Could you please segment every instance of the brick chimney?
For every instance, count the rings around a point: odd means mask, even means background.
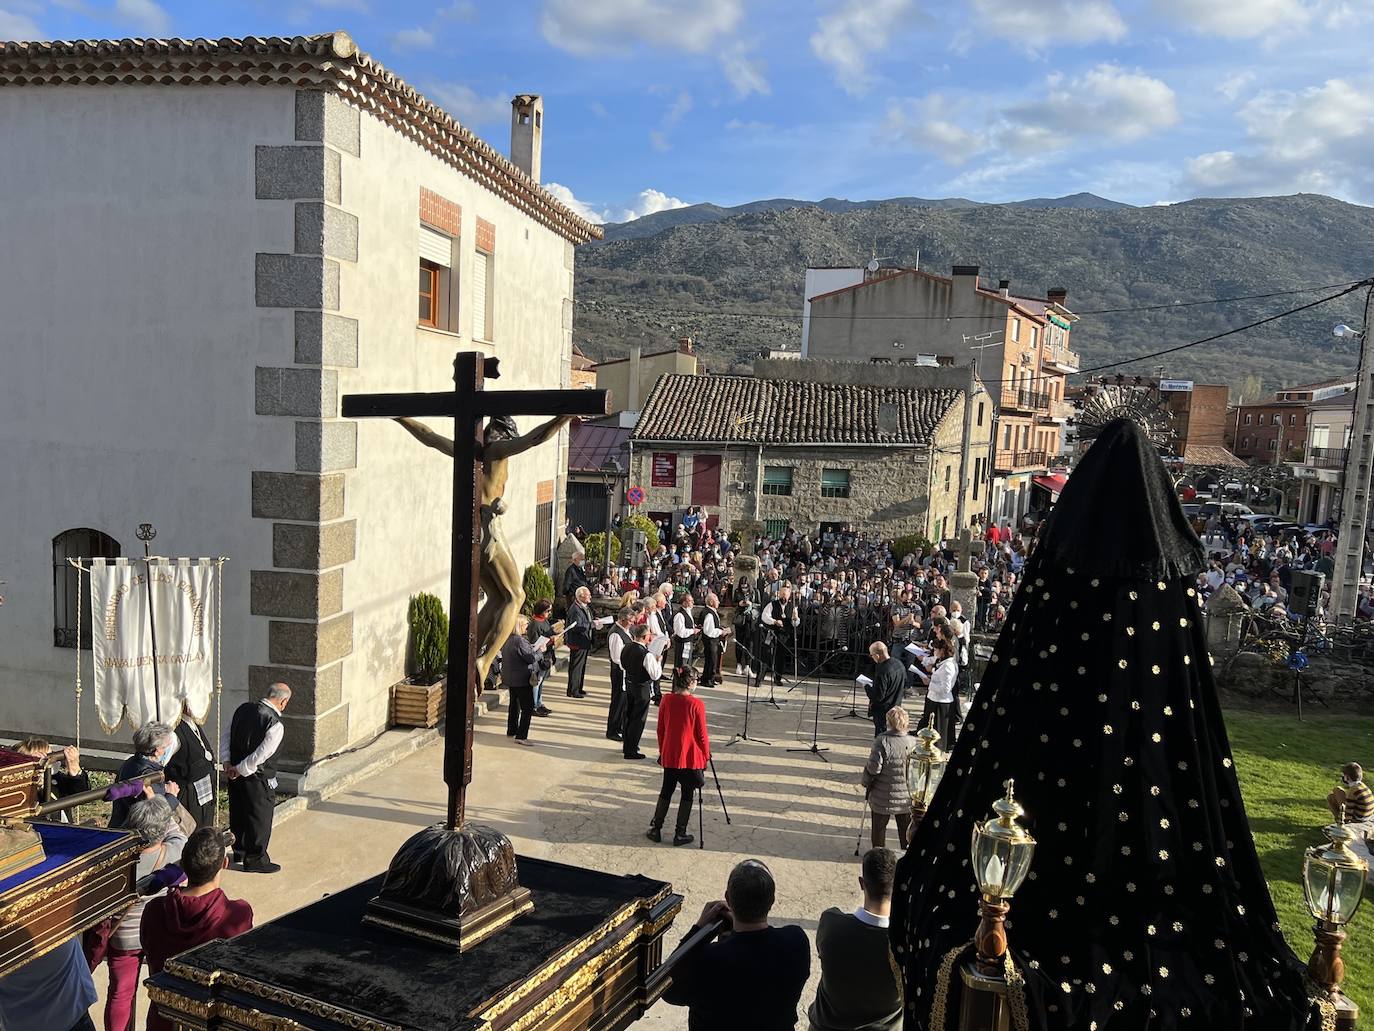
[[[512,99],[512,113],[510,158],[513,163],[538,183],[541,177],[542,132],[543,107],[542,96],[522,93]]]
[[[952,269],[953,289],[956,294],[965,294],[972,295],[978,289],[979,265],[954,265]]]
[[[1047,295],[1048,301],[1061,305],[1066,305],[1067,295],[1067,288],[1056,287],[1048,290]]]
[[[685,354],[693,354],[693,338],[689,336],[678,339],[678,352]]]

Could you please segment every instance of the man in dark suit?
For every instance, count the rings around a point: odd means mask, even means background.
[[[567,611],[565,637],[569,650],[567,696],[574,698],[587,697],[583,685],[588,655],[593,645],[593,619],[589,608],[590,590],[586,586],[576,588],[573,605]]]
[[[875,725],[875,736],[886,731],[886,716],[888,711],[901,703],[907,680],[906,670],[900,660],[891,656],[885,643],[878,641],[870,646],[869,653],[875,665],[871,684],[865,687],[869,700],[869,713]]]
[[[501,679],[511,695],[508,714],[507,737],[514,737],[519,744],[530,746],[528,734],[534,710],[534,687],[541,668],[541,651],[526,638],[530,618],[522,613],[517,618],[514,630],[503,646],[501,653]]]
[[[573,557],[572,563],[565,570],[563,581],[563,595],[566,605],[570,607],[575,603],[577,589],[585,587],[590,589],[590,581],[585,570],[585,555],[579,551]]]
[[[215,822],[214,777],[216,762],[215,753],[203,728],[195,722],[185,710],[175,730],[177,747],[165,768],[167,781],[177,784],[179,801],[198,827],[211,825]]]
[[[646,624],[640,624],[631,628],[631,642],[621,650],[620,660],[625,676],[625,698],[626,706],[623,745],[624,758],[634,760],[644,759],[646,755],[639,750],[639,745],[645,726],[654,682],[662,676],[661,660],[649,650],[646,643],[651,633]]]

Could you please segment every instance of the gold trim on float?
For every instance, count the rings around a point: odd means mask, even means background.
[[[215,982],[227,988],[239,990],[267,1002],[297,1009],[303,1013],[334,1021],[354,1031],[404,1031],[401,1027],[352,1011],[321,1002],[285,989],[265,984],[254,979],[227,971],[216,971],[213,978]],[[213,1002],[216,1007],[228,1004],[218,999]]]
[[[6,892],[7,896],[19,896],[11,902],[0,907],[0,925],[13,921],[25,910],[61,891],[76,886],[110,868],[124,863],[141,848],[137,840],[131,834],[127,836],[126,847],[119,849],[120,839],[101,847],[117,849],[114,853],[75,873],[61,878],[65,863],[23,885],[18,885]],[[83,857],[82,861],[90,861],[91,857]],[[92,854],[98,857],[100,849]]]

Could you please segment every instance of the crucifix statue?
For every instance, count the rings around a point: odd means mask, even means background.
[[[512,629],[524,598],[521,571],[506,547],[500,527],[509,458],[552,438],[575,415],[605,415],[610,405],[605,390],[484,391],[484,380],[498,378],[498,359],[462,351],[455,357],[455,390],[437,393],[345,395],[341,411],[346,418],[395,418],[420,441],[453,458],[453,491],[448,681],[445,714],[444,778],[448,789],[447,823],[426,828],[404,844],[393,860],[379,896],[369,906],[367,921],[466,950],[532,907],[528,891],[519,886],[512,844],[498,830],[465,822],[466,790],[472,776],[474,701],[500,648]],[[451,441],[414,420],[421,417],[452,417],[455,432]],[[513,422],[516,414],[554,416],[522,438]],[[487,597],[479,614],[477,605],[479,588]]]
[[[983,546],[981,540],[975,547],[972,530],[966,528],[961,531],[954,551],[957,562],[957,572],[971,572],[972,559],[975,554],[982,551]]]

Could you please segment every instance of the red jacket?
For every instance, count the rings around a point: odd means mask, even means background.
[[[703,770],[708,764],[710,750],[704,701],[691,694],[665,693],[659,706],[657,717],[657,732],[660,751],[660,765],[665,769],[682,769]]]
[[[173,888],[167,895],[151,899],[144,910],[141,921],[141,939],[150,974],[156,974],[162,971],[167,960],[198,945],[220,938],[230,938],[252,929],[253,917],[250,905],[245,901],[228,899],[220,889],[201,896],[188,896]],[[151,1031],[171,1031],[171,1023],[154,1012],[149,1014],[147,1028]]]

